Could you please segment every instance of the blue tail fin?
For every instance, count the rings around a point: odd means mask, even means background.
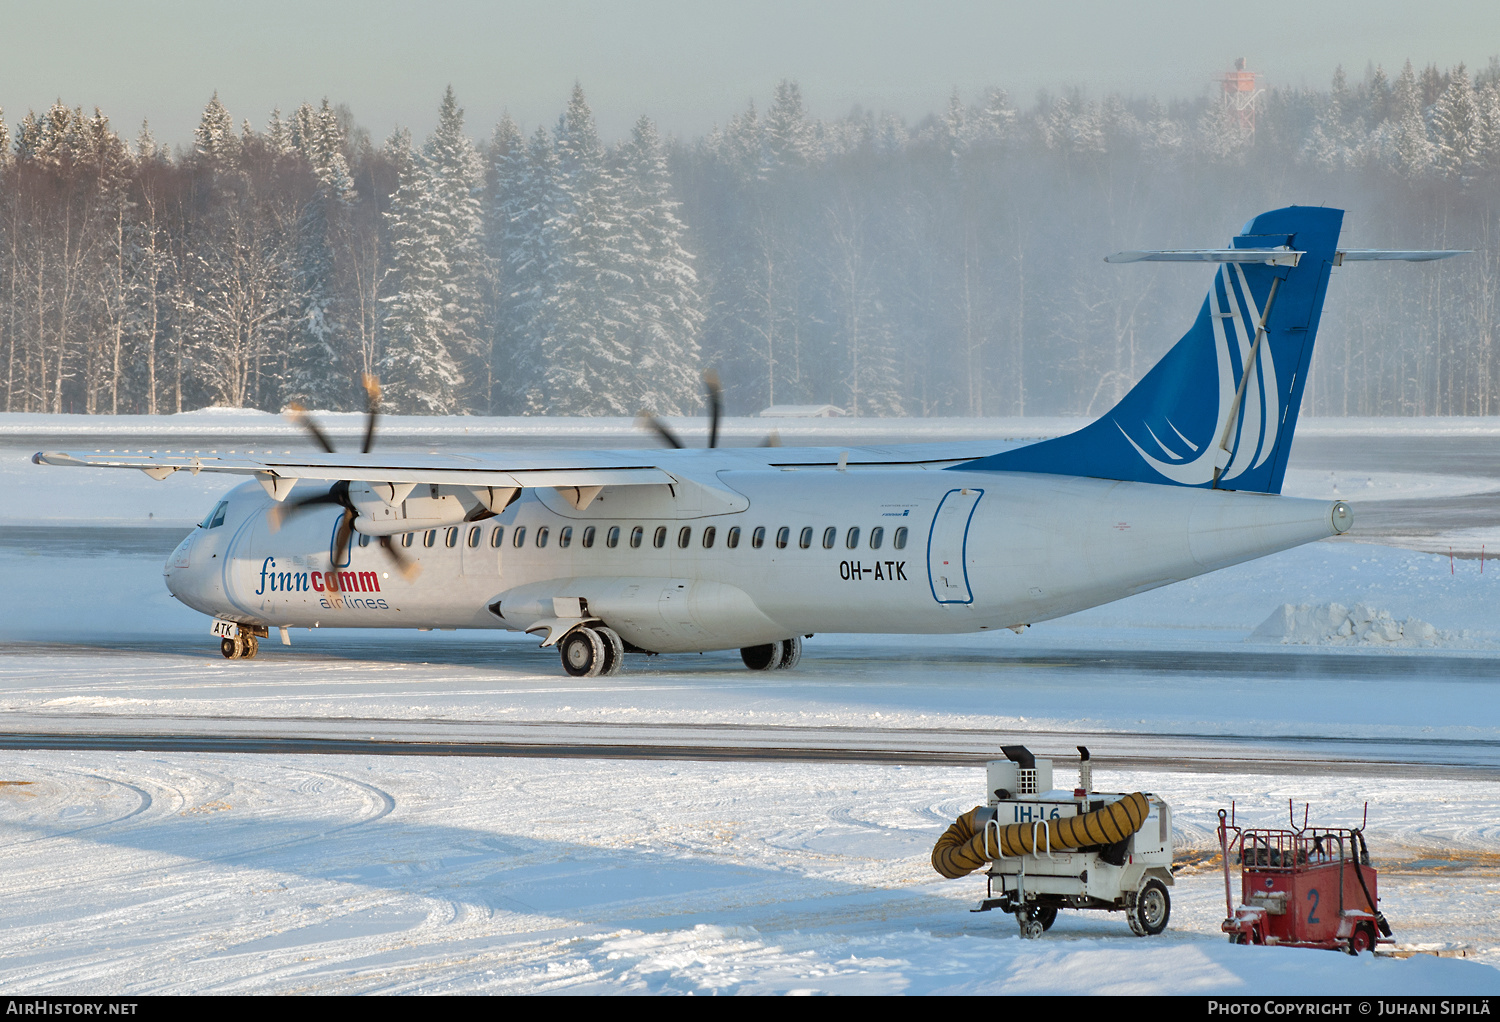
[[[1183,337],[1110,412],[1078,432],[963,464],[963,470],[1019,471],[1275,493],[1280,492],[1344,212],[1320,207],[1292,207],[1260,214],[1233,239],[1233,249],[1289,248],[1303,253],[1294,265],[1268,265],[1265,261],[1221,263],[1196,321]],[[1265,333],[1256,346],[1257,332],[1264,315]]]

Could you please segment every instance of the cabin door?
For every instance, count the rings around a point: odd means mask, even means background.
[[[967,570],[966,543],[969,526],[976,506],[984,490],[965,488],[950,490],[943,498],[935,515],[928,542],[928,569],[930,586],[936,601],[943,604],[971,604],[973,600]]]

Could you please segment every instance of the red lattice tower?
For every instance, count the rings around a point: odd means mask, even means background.
[[[1235,70],[1223,73],[1219,77],[1222,90],[1222,99],[1230,119],[1247,141],[1254,138],[1257,101],[1264,90],[1256,87],[1257,73],[1246,69],[1245,57],[1235,59]]]

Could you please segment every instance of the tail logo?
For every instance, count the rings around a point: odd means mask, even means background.
[[[1165,443],[1144,419],[1139,425],[1149,435],[1160,455],[1154,455],[1134,439],[1116,419],[1115,424],[1144,462],[1160,475],[1180,485],[1199,486],[1213,482],[1215,466],[1223,465],[1219,483],[1230,481],[1264,464],[1275,449],[1282,409],[1271,345],[1262,340],[1253,368],[1255,376],[1246,387],[1232,443],[1224,450],[1220,445],[1239,385],[1231,355],[1231,344],[1238,347],[1240,373],[1246,365],[1262,314],[1242,268],[1238,263],[1223,264],[1209,293],[1209,310],[1217,364],[1217,408],[1213,433],[1199,444],[1187,438],[1168,418],[1164,420],[1175,436]]]

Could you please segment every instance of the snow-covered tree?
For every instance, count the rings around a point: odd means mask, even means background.
[[[240,141],[234,130],[233,120],[215,92],[200,118],[200,122],[194,133],[195,152],[213,169],[223,169],[237,157],[240,149]]]
[[[799,85],[795,80],[784,79],[775,86],[773,101],[765,119],[764,133],[767,156],[772,168],[794,168],[808,166],[816,157],[816,140],[815,129],[805,113]]]
[[[1452,74],[1450,83],[1437,100],[1432,113],[1432,124],[1434,140],[1433,164],[1435,172],[1449,179],[1462,182],[1469,178],[1476,169],[1483,147],[1481,114],[1465,67],[1461,62]]]
[[[619,382],[629,376],[630,358],[628,339],[635,330],[635,311],[631,304],[630,233],[619,199],[619,179],[610,166],[581,86],[576,86],[553,134],[556,157],[556,206],[542,228],[546,256],[543,318],[547,328],[542,335],[540,392],[546,409],[554,414],[623,415],[634,413],[630,394]]]
[[[410,414],[453,414],[461,411],[460,390],[465,378],[447,342],[450,333],[444,320],[443,292],[448,269],[430,211],[426,158],[411,149],[409,136],[400,132],[386,144],[401,172],[399,189],[386,216],[390,250],[387,296],[382,299],[387,311],[383,324],[385,351],[381,364],[385,403],[393,411]]]
[[[497,340],[496,384],[502,409],[512,413],[540,414],[546,411],[544,371],[551,329],[554,234],[552,227],[562,198],[557,182],[559,161],[547,130],[539,126],[528,142],[520,165],[512,170],[518,177],[503,199],[499,217],[504,223],[503,239],[508,289],[502,302],[501,332]]]
[[[484,260],[482,199],[483,168],[474,145],[463,132],[463,113],[450,86],[440,106],[439,124],[420,152],[398,157],[408,166],[388,216],[391,244],[391,285],[387,295],[386,346],[383,370],[392,407],[413,412],[452,414],[470,409],[476,402],[488,407],[488,395],[473,395],[464,389],[485,351],[481,286]]]
[[[510,318],[514,274],[509,259],[510,237],[514,218],[522,214],[517,202],[524,190],[528,166],[526,141],[513,119],[506,112],[494,128],[486,156],[484,247],[484,292],[485,316],[490,332],[486,365],[489,375],[486,388],[490,412],[518,406],[514,343],[515,330]]]
[[[622,203],[628,220],[632,323],[625,340],[631,364],[631,404],[663,414],[682,415],[699,402],[699,355],[698,334],[703,317],[692,258],[683,245],[685,228],[676,214],[680,204],[672,198],[665,150],[654,124],[644,116],[636,122],[629,140],[620,148]]]
[[[1393,91],[1392,102],[1392,120],[1396,125],[1395,144],[1398,169],[1409,178],[1419,177],[1427,171],[1433,161],[1433,149],[1428,137],[1423,111],[1420,87],[1409,59],[1405,64]]]
[[[291,338],[284,392],[285,398],[314,408],[339,409],[348,405],[353,374],[349,365],[349,326],[342,306],[338,254],[344,247],[347,221],[354,198],[354,188],[344,152],[345,137],[327,98],[306,125],[300,108],[298,122],[303,131],[298,147],[310,166],[315,186],[311,199],[304,205],[298,224],[298,275],[299,293],[297,327]]]

